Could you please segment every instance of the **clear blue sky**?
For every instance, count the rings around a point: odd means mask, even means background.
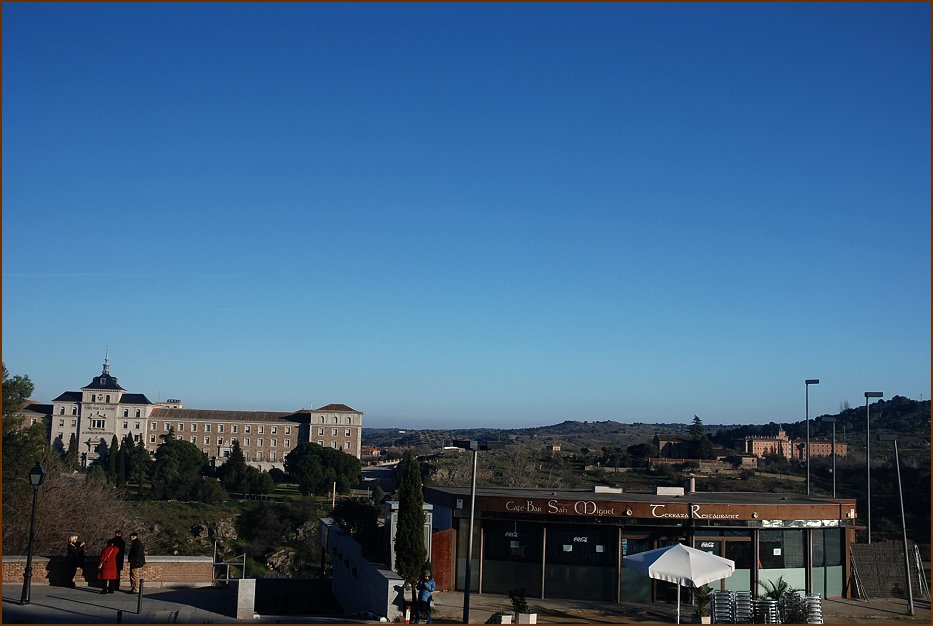
[[[366,426],[447,427],[540,425],[566,419],[689,422],[696,413],[708,424],[803,420],[805,377],[823,380],[810,394],[811,415],[837,412],[843,400],[859,406],[866,390],[930,399],[930,8],[929,4],[375,4],[2,4],[3,360],[12,372],[29,374],[42,402],[86,384],[99,372],[108,345],[112,372],[128,390],[201,408],[283,411],[341,401],[367,413]]]

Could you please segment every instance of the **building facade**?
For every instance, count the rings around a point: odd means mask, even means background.
[[[810,439],[810,457],[830,457],[833,453],[833,446],[832,441],[820,439]],[[807,459],[806,452],[807,445],[805,440],[797,440],[794,447],[795,453],[795,459],[803,461]],[[835,445],[835,453],[837,458],[844,458],[847,454],[847,443],[837,441]]]
[[[303,441],[337,449],[360,458],[363,413],[343,404],[330,404],[317,409],[302,409],[292,412],[237,411],[188,409],[177,398],[153,404],[144,394],[128,393],[109,372],[109,359],[105,359],[102,373],[79,391],[66,391],[53,400],[48,420],[51,444],[57,449],[66,450],[72,435],[76,436],[83,465],[89,464],[106,454],[113,437],[121,441],[128,435],[150,451],[154,451],[169,432],[195,445],[217,464],[229,457],[234,440],[238,441],[248,463],[263,469],[282,468],[285,455]]]
[[[776,455],[791,459],[793,454],[793,444],[786,434],[784,430],[780,430],[776,436],[747,436],[741,439],[735,439],[735,449],[741,454],[750,454],[762,458],[769,455]]]
[[[793,494],[753,493],[683,493],[683,489],[659,488],[657,494],[623,493],[618,489],[597,487],[593,490],[507,489],[477,489],[471,573],[472,591],[502,594],[522,586],[529,597],[627,602],[673,601],[676,587],[624,568],[622,557],[680,542],[735,561],[736,571],[731,577],[709,584],[714,589],[758,591],[760,582],[782,578],[792,586],[828,597],[843,596],[849,579],[850,549],[855,540],[856,500],[823,498]],[[433,505],[434,532],[456,532],[450,576],[456,589],[464,589],[470,512],[469,488],[434,487],[425,489],[425,501]]]

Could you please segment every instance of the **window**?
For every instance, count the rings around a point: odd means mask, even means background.
[[[128,421],[123,421],[123,427],[124,429],[128,429]]]
[[[325,423],[325,416],[322,415],[320,418],[320,420],[322,424]]]
[[[211,424],[208,423],[204,425],[204,432],[211,432]]]
[[[289,439],[286,439],[284,442],[284,446],[288,448],[291,444]]]
[[[269,460],[271,461],[275,461],[276,459],[276,453],[274,452],[270,452],[270,455]]]
[[[183,432],[184,430],[184,424],[182,423],[178,423],[177,428],[179,432]]]
[[[228,450],[224,450],[222,454],[223,458],[229,458],[230,456],[230,451]]]
[[[270,447],[276,447],[277,445],[277,440],[275,439],[271,439],[270,445],[272,446]]]
[[[139,434],[135,434],[134,433],[133,438],[134,443],[139,443],[141,439],[141,437]]]
[[[208,436],[204,436],[203,441],[204,445],[209,445],[210,443],[210,437]]]
[[[79,408],[75,405],[76,406],[72,406],[71,414],[73,415],[77,415],[78,409]]]
[[[338,424],[339,422],[339,418],[336,416],[333,417],[333,422],[334,424]]]
[[[263,439],[258,439],[257,442],[257,446],[261,447],[262,445],[263,447]]]
[[[61,419],[59,421],[59,427],[64,427],[64,421],[65,420]]]
[[[321,426],[318,430],[318,434],[319,436],[323,436],[324,434],[324,428],[322,427]]]
[[[351,437],[351,430],[350,428],[346,428],[345,431],[345,437]]]
[[[169,429],[169,425],[166,421],[164,424],[163,422],[163,430],[167,432]]]
[[[64,416],[65,410],[64,406],[61,406],[60,409],[59,414]]]
[[[290,426],[286,426],[285,429],[285,434],[291,434],[291,428]]]
[[[351,448],[351,443],[350,441],[346,441],[344,445],[344,449],[346,450],[350,450]]]
[[[251,431],[251,425],[245,425],[245,431],[246,433],[250,433]]]
[[[197,436],[195,435],[191,435],[190,438],[190,442],[193,444],[197,444]]]
[[[272,434],[276,434],[277,432],[277,426],[274,426],[274,424],[271,428],[271,432]]]
[[[247,438],[244,441],[244,445],[247,446],[251,445],[250,444],[250,440],[251,439]]]
[[[225,428],[225,425],[223,424],[219,424],[218,427],[218,432],[223,433]]]
[[[332,428],[332,437],[337,437],[338,435],[338,429],[336,428]]]
[[[318,440],[318,445],[322,446],[323,448],[324,441],[322,440]]]
[[[140,422],[136,421],[134,427],[135,430],[139,430],[140,428]]]
[[[151,434],[149,438],[150,443],[155,443],[156,441],[156,436],[153,434]]]
[[[259,434],[263,434],[264,432],[264,426],[260,425],[258,428],[258,432]]]
[[[91,402],[96,402],[96,394],[92,394],[91,397]]]
[[[111,401],[111,397],[108,393],[106,396],[106,403],[110,403]]]
[[[151,430],[156,430],[157,428],[157,422],[151,422],[150,427]]]
[[[352,417],[349,417],[349,415],[346,419],[346,423],[348,424],[352,424]]]
[[[222,437],[218,437],[217,441],[217,445],[220,446],[224,444],[224,438]]]
[[[197,432],[198,428],[198,426],[196,423],[192,423],[190,426],[191,432]]]
[[[258,461],[262,461],[263,459],[263,453],[261,450],[256,452],[256,460]]]
[[[140,409],[136,409],[135,413],[135,417],[139,418],[140,416],[141,418],[141,413]]]
[[[124,409],[123,412],[123,417],[128,417],[129,413],[128,409]]]
[[[336,441],[333,441],[331,442],[332,448],[337,449],[338,445]]]
[[[231,430],[234,434],[238,432],[238,425],[235,424],[231,426]]]
[[[76,427],[77,423],[77,420],[71,420],[71,425],[72,427]]]
[[[105,421],[104,419],[100,419],[94,418],[96,419],[91,419],[91,428],[103,429],[105,426]]]

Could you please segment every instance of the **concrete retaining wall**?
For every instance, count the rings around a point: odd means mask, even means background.
[[[213,578],[213,565],[211,557],[182,556],[146,556],[146,565],[142,571],[145,588],[210,586]],[[64,556],[34,557],[32,561],[33,568],[32,585],[42,584],[63,585],[67,580],[67,564]],[[26,556],[4,556],[2,560],[2,582],[7,585],[22,582],[26,563]],[[79,585],[87,585],[96,586],[100,584],[97,580],[97,556],[87,557],[84,572],[79,568],[74,581]],[[120,577],[128,586],[129,576],[129,566],[125,565]]]
[[[403,615],[404,609],[403,588],[404,582],[398,574],[382,565],[373,563],[362,556],[360,544],[344,531],[331,518],[322,518],[321,523],[321,544],[331,558],[332,564],[332,590],[345,614],[368,613],[378,617],[384,617],[390,622]]]

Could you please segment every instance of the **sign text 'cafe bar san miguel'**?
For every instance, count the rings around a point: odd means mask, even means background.
[[[735,561],[735,575],[710,585],[715,589],[757,591],[759,582],[782,578],[795,588],[829,597],[848,595],[846,583],[850,578],[850,549],[855,540],[856,507],[854,499],[836,499],[795,494],[686,492],[683,488],[658,488],[656,493],[624,493],[618,488],[596,487],[593,491],[578,490],[485,488],[477,490],[471,575],[473,592],[505,594],[516,588],[524,588],[528,597],[640,602],[673,601],[676,587],[622,567],[622,557],[679,542]],[[455,530],[449,561],[452,571],[445,573],[457,589],[463,591],[468,540],[470,493],[469,488],[425,487],[425,502],[433,505],[433,532]],[[434,554],[435,569],[441,562]]]

